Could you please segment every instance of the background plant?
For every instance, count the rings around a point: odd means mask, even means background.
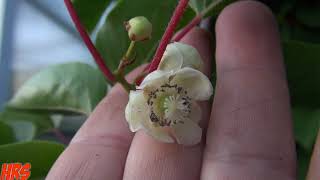
[[[4,111],[0,113],[0,162],[32,162],[32,179],[44,178],[52,164],[62,151],[69,139],[86,117],[90,114],[97,104],[106,94],[111,83],[105,79],[102,73],[96,67],[76,62],[49,67],[36,74],[22,86],[15,96],[9,101]],[[320,62],[320,4],[315,1],[289,0],[281,1],[266,1],[278,20],[292,103],[297,153],[299,166],[299,178],[304,179],[320,122]],[[135,63],[128,68],[126,72],[139,65],[151,60],[175,8],[179,0],[165,0],[161,1],[139,0],[73,0],[74,6],[87,32],[91,33],[95,30],[99,31],[95,40],[95,45],[109,69],[113,71],[117,69],[119,62],[130,43],[123,22],[135,16],[146,16],[153,25],[153,32],[151,40],[135,44],[135,50],[137,54]],[[183,16],[176,30],[180,29],[193,20],[197,25],[202,16],[211,17],[211,24],[215,23],[217,16],[223,7],[232,2],[232,0],[219,0],[210,11],[202,14],[207,7],[212,4],[214,0],[190,0],[189,6]],[[103,19],[103,14],[107,7],[111,8],[110,13]],[[215,84],[215,72],[212,72],[212,83]],[[98,22],[103,22],[103,26],[97,26]]]

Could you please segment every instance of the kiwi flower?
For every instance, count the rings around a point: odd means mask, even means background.
[[[158,70],[155,71],[146,76],[136,91],[131,91],[129,95],[129,101],[125,110],[125,116],[131,131],[135,132],[141,129],[156,139],[163,142],[170,143],[175,143],[186,145],[193,145],[201,142],[202,130],[198,124],[201,119],[201,109],[196,101],[201,101],[208,100],[211,96],[213,92],[213,88],[208,78],[200,71],[202,65],[202,61],[200,56],[196,49],[191,46],[180,43],[173,43],[168,46],[159,66]]]

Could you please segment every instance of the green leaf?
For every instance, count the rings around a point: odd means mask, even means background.
[[[279,23],[281,24],[285,22],[286,20],[286,16],[295,8],[297,0],[281,0],[283,1],[279,1],[276,3],[272,3],[273,6],[275,6],[275,7],[271,7],[273,11],[276,15]]]
[[[152,49],[155,49],[164,32],[172,14],[174,9],[177,4],[177,0],[154,1],[146,0],[120,0],[115,6],[106,19],[105,23],[100,30],[97,36],[96,45],[99,51],[102,55],[106,61],[106,63],[113,71],[117,68],[120,60],[126,51],[129,45],[129,39],[126,31],[123,25],[123,22],[137,16],[144,16],[152,23],[153,27],[152,37],[151,40],[136,43],[136,48],[137,55],[135,64],[131,68],[135,67],[142,64],[142,63],[151,60],[146,58]]]
[[[313,146],[315,142],[317,135],[319,127],[320,119],[320,110],[313,110],[302,108],[294,108],[293,111],[294,128],[294,132],[295,138],[297,143],[308,152],[312,152]]]
[[[215,2],[218,3],[215,6],[204,14],[204,17],[213,16],[215,17],[218,16],[221,11],[228,5],[236,1],[234,0],[211,0],[211,2],[210,1],[210,0],[208,1],[211,3]],[[211,6],[210,5],[207,1],[207,7]]]
[[[184,14],[181,19],[179,25],[178,23],[177,29],[179,30],[184,27],[196,16],[196,12],[189,6],[188,6],[185,11]]]
[[[89,115],[101,99],[105,96],[107,87],[104,79],[101,73],[96,69],[87,64],[75,62],[64,64],[56,65],[43,70],[35,75],[22,86],[14,97],[9,103],[9,107],[26,110],[43,111],[51,113],[75,113]]]
[[[282,40],[286,41],[293,40],[306,42],[315,43],[320,43],[320,37],[318,31],[310,28],[305,28],[300,26],[290,25],[288,23],[284,23],[280,26],[281,36]]]
[[[63,121],[61,121],[61,124],[59,128],[62,132],[65,132],[69,134],[71,133],[72,134],[77,132],[78,130],[86,120],[87,118],[83,116],[67,116],[69,117],[65,117]]]
[[[28,141],[33,139],[37,136],[53,128],[53,123],[51,119],[48,114],[42,113],[34,113],[23,111],[19,111],[10,109],[6,109],[5,111],[0,113],[0,122],[3,122],[10,126],[14,132],[15,138],[18,141]]]
[[[207,0],[190,0],[189,2],[189,6],[198,14],[200,14],[202,10],[204,10],[207,5]]]
[[[285,63],[287,68],[287,75],[291,97],[291,101],[294,106],[318,108],[320,105],[320,45],[295,41],[288,41],[283,44],[284,50]]]
[[[221,2],[220,2],[212,9],[205,14],[205,17],[212,16],[218,16],[221,11],[228,5],[236,1],[234,0],[221,0]]]
[[[15,139],[13,131],[10,126],[9,126],[3,122],[0,121],[0,145],[3,144],[7,144],[13,142],[14,142]]]
[[[301,6],[303,7],[298,7],[296,11],[296,16],[297,20],[304,24],[305,25],[314,28],[320,28],[320,7],[305,7]]]
[[[64,149],[63,145],[55,143],[43,141],[32,141],[30,142],[19,143],[4,145],[0,145],[0,164],[5,163],[13,163],[18,162],[23,164],[27,163],[31,163],[31,178],[44,178],[47,174],[55,161]]]
[[[224,7],[230,4],[236,0],[191,0],[189,1],[189,5],[196,13],[197,14],[204,13],[204,17],[212,16],[216,16],[221,12]]]
[[[298,170],[297,174],[298,176],[298,180],[305,180],[306,178],[307,173],[309,166],[311,157],[311,153],[306,151],[298,146],[296,149],[297,153],[297,158]]]
[[[81,21],[81,22],[89,32],[93,32],[92,31],[95,27],[96,26],[107,7],[109,6],[112,1],[112,0],[74,0],[72,1],[75,9]]]

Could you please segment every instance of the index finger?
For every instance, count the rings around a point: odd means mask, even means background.
[[[202,179],[244,179],[248,180],[259,179],[268,179],[276,180],[295,179],[295,152],[288,91],[281,51],[280,42],[275,20],[270,10],[261,3],[254,1],[239,1],[225,8],[217,20],[216,29],[217,48],[216,50],[217,82],[211,117],[209,124],[207,136],[207,145],[205,151],[202,173]]]
[[[79,130],[69,145],[54,164],[47,177],[48,180],[54,180],[61,179],[65,180],[82,179],[86,179],[99,180],[108,178],[113,180],[122,179],[124,166],[133,135],[130,131],[124,116],[124,110],[128,100],[128,95],[118,83],[99,104],[91,115]],[[127,79],[132,82],[135,77],[145,68],[142,66],[130,73]]]

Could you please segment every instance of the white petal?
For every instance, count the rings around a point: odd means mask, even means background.
[[[190,67],[199,70],[201,70],[203,66],[203,61],[200,55],[197,50],[193,47],[189,45],[183,43],[177,42],[173,42],[175,43],[170,43],[167,47],[164,55],[159,65],[158,69],[166,71],[171,70],[176,71],[181,68],[186,67]]]
[[[126,107],[125,112],[125,117],[128,122],[130,129],[132,132],[136,132],[138,130],[142,128],[142,123],[149,120],[148,113],[149,109],[147,105],[147,103],[142,90],[139,90],[135,91],[130,91],[129,97],[129,101]]]
[[[187,90],[188,94],[190,97],[195,99],[196,100],[208,100],[211,96],[213,93],[213,88],[211,83],[209,79],[201,72],[197,70],[187,67],[185,67],[176,72],[174,77],[171,82],[173,84],[177,84]]]
[[[174,139],[169,135],[169,133],[161,128],[158,127],[156,128],[151,129],[148,131],[145,132],[154,138],[159,141],[167,143],[174,143]]]
[[[180,51],[176,46],[175,43],[172,43],[167,46],[167,47],[164,54],[158,67],[159,70],[168,71],[172,70],[175,71],[181,68],[183,64],[183,57]]]
[[[162,71],[160,70],[156,70],[146,76],[140,85],[137,89],[142,89],[147,86],[151,86],[156,87],[161,86],[163,84],[168,81],[168,76],[169,72]]]
[[[190,115],[190,119],[195,122],[197,123],[201,120],[202,116],[202,112],[201,108],[196,102],[192,102],[191,112]]]
[[[190,67],[199,70],[201,70],[203,66],[203,61],[200,55],[197,50],[193,47],[189,45],[183,43],[175,42],[174,44],[179,50],[183,57],[183,64],[181,67],[181,68],[186,67]]]
[[[174,133],[178,143],[180,144],[187,145],[193,145],[197,144],[201,141],[202,131],[202,130],[197,123],[196,123],[191,120],[185,120],[183,124],[179,123],[173,126]]]

